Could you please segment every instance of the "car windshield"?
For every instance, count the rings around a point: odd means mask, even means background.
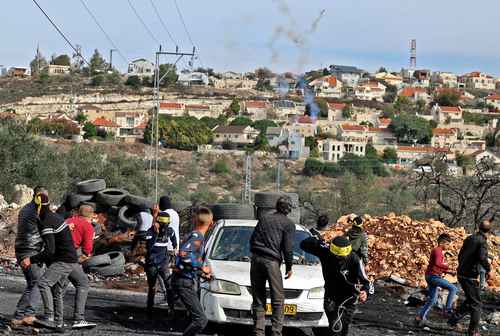
[[[250,239],[254,229],[253,227],[235,226],[223,227],[218,234],[209,259],[218,260],[249,262],[251,254],[250,249]],[[294,264],[311,265],[318,264],[319,260],[314,256],[303,251],[300,247],[300,242],[310,236],[309,232],[297,230],[295,235],[293,255],[294,253]]]

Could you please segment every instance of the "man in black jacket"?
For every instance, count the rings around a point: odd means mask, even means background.
[[[363,227],[364,223],[362,216],[356,216],[349,222],[353,225],[349,230],[346,235],[349,240],[350,240],[353,252],[357,254],[360,259],[362,260],[365,265],[367,264],[369,259],[368,252],[368,237]]]
[[[355,305],[358,300],[362,302],[366,301],[368,294],[374,294],[373,286],[366,275],[363,264],[355,253],[352,253],[352,248],[349,241],[346,237],[340,236],[333,239],[329,244],[313,236],[302,241],[300,247],[306,252],[315,255],[320,259],[325,283],[324,308],[328,318],[332,335],[336,335],[347,336],[355,309]]]
[[[268,280],[271,294],[272,318],[272,336],[281,336],[284,316],[283,312],[284,296],[283,281],[280,269],[284,256],[285,268],[285,279],[292,277],[293,246],[295,234],[295,225],[287,216],[292,210],[292,204],[291,199],[287,196],[283,196],[278,199],[276,206],[276,212],[263,217],[259,221],[252,235],[250,242],[250,247],[252,254],[250,273],[253,299],[252,308],[254,323],[254,336],[265,336],[266,292],[266,282]]]
[[[39,228],[44,244],[44,249],[39,254],[32,257],[32,262],[43,263],[47,264],[47,269],[40,279],[38,284],[44,305],[44,314],[34,322],[37,324],[52,329],[63,329],[63,302],[64,292],[67,287],[69,275],[77,265],[78,259],[71,233],[68,225],[61,216],[52,212],[46,196],[41,194],[42,204],[40,211],[40,221]]]
[[[459,262],[457,273],[459,282],[465,294],[466,299],[460,306],[456,313],[448,321],[450,325],[455,325],[466,315],[470,313],[471,316],[468,333],[469,336],[478,336],[482,302],[480,296],[480,289],[478,280],[479,274],[479,268],[482,267],[486,272],[488,278],[491,269],[488,258],[487,234],[491,229],[491,220],[485,220],[480,224],[478,232],[471,235],[466,238],[460,251],[458,256]]]

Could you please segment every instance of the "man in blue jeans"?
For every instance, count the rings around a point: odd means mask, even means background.
[[[446,315],[452,315],[452,307],[457,291],[457,287],[447,281],[442,275],[445,273],[450,273],[447,266],[444,261],[444,251],[451,241],[451,237],[446,233],[440,235],[437,241],[439,245],[432,250],[428,267],[426,271],[426,281],[428,284],[428,299],[425,305],[420,310],[416,319],[416,323],[419,325],[425,325],[427,319],[427,315],[434,305],[436,304],[438,296],[438,288],[447,289],[449,292],[446,305]]]

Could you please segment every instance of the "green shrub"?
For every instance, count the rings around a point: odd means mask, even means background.
[[[227,163],[224,159],[220,159],[216,161],[212,168],[212,172],[213,172],[217,174],[228,174],[230,171],[229,165]]]
[[[315,159],[308,158],[305,163],[303,171],[304,174],[308,176],[312,176],[322,174],[324,170],[324,166],[323,162],[320,161]]]

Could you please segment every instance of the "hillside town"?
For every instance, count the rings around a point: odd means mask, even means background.
[[[218,73],[211,69],[185,69],[169,76],[167,86],[160,91],[159,118],[186,120],[193,117],[209,128],[207,137],[190,142],[188,148],[196,151],[245,150],[262,150],[275,152],[283,159],[299,160],[313,158],[326,162],[338,163],[348,154],[364,157],[371,145],[381,156],[385,154],[385,164],[395,169],[413,169],[418,162],[430,155],[444,154],[453,174],[464,174],[462,165],[488,158],[499,164],[500,157],[496,150],[500,111],[500,79],[479,71],[457,74],[436,69],[403,68],[399,71],[390,71],[383,67],[372,73],[351,65],[331,65],[323,69],[311,70],[302,75],[289,72],[277,74],[266,68],[260,68],[252,72],[240,73],[229,71]],[[125,75],[113,68],[96,52],[93,57],[95,69],[77,68],[67,55],[56,56],[48,63],[38,49],[31,67],[2,68],[0,81],[29,82],[43,77],[47,84],[71,80],[86,81],[91,88],[87,93],[27,96],[15,101],[0,102],[1,118],[14,118],[29,123],[39,122],[50,131],[52,125],[63,124],[67,129],[63,135],[77,140],[97,138],[128,143],[149,141],[145,135],[155,110],[155,103],[151,95],[151,83],[155,65],[144,57],[131,62]],[[183,149],[183,145],[168,138],[170,134],[163,134],[162,145]],[[106,85],[126,87],[127,93],[102,92]],[[113,84],[108,83],[109,76],[114,80]]]

